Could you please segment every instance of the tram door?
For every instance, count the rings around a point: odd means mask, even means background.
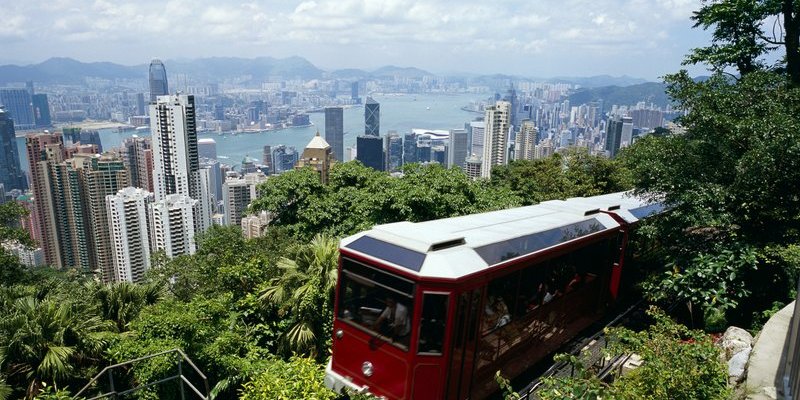
[[[471,387],[479,330],[480,305],[483,288],[461,293],[458,300],[453,336],[450,368],[448,377],[447,400],[462,400],[470,398]]]

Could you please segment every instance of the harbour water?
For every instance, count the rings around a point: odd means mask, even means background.
[[[473,101],[480,100],[488,96],[479,94],[403,94],[401,95],[377,95],[372,97],[380,103],[380,131],[383,136],[390,130],[394,130],[401,134],[407,133],[413,128],[440,129],[445,130],[463,128],[465,123],[475,119],[478,114],[465,111],[460,108]],[[258,133],[227,133],[221,134],[209,132],[201,133],[198,137],[215,139],[219,161],[231,165],[239,165],[244,157],[251,157],[261,161],[263,146],[268,145],[274,146],[279,145],[294,146],[298,151],[302,150],[318,130],[324,138],[324,113],[313,113],[309,115],[313,126],[292,128]],[[354,146],[357,136],[364,133],[364,107],[354,107],[344,109],[344,148]],[[150,135],[149,130],[118,132],[113,129],[102,129],[100,133],[103,149],[109,149],[120,146],[123,140],[134,135]],[[24,138],[17,138],[18,149],[23,170],[28,169]]]

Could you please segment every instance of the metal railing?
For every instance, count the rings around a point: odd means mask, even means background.
[[[173,349],[153,354],[138,358],[122,363],[111,365],[106,367],[84,386],[72,399],[78,399],[89,389],[99,383],[100,378],[104,376],[108,376],[108,384],[109,391],[86,399],[91,400],[107,398],[117,399],[132,393],[169,382],[173,381],[177,382],[181,400],[186,400],[185,386],[187,387],[197,396],[201,399],[208,400],[210,391],[207,378],[185,353],[180,348]],[[175,354],[179,355],[177,362],[177,370],[176,374],[158,380],[119,391],[115,388],[115,384],[113,372],[136,363],[161,356],[169,356]],[[203,383],[204,394],[188,379],[184,373],[184,362],[199,376]]]

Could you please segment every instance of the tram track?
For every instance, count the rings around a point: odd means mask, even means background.
[[[602,319],[585,330],[585,334],[579,336],[563,345],[560,349],[552,353],[547,359],[551,360],[549,366],[540,364],[534,367],[533,379],[518,392],[522,400],[528,400],[539,399],[536,395],[537,391],[542,388],[546,378],[557,377],[571,377],[575,374],[574,366],[567,362],[553,362],[551,357],[557,354],[568,354],[578,357],[588,370],[593,372],[599,379],[605,379],[615,371],[619,370],[630,358],[630,354],[619,355],[608,359],[604,351],[607,347],[605,332],[606,328],[623,327],[635,330],[645,329],[649,324],[649,318],[646,313],[647,309],[647,304],[644,299],[639,299],[623,308],[621,312],[612,314],[612,319]],[[529,380],[532,375],[528,375]]]

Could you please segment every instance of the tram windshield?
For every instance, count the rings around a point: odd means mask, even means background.
[[[413,299],[414,285],[411,281],[388,273],[347,258],[343,258],[339,289],[338,319],[352,324],[373,334],[379,335],[403,350],[407,350],[410,339],[411,327],[411,319],[413,315]]]

